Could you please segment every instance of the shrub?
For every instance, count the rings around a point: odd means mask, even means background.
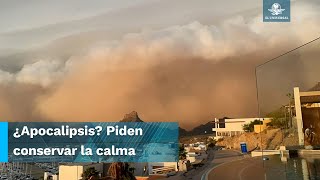
[[[261,125],[262,123],[263,122],[259,120],[255,120],[247,124],[243,125],[243,130],[246,132],[253,132],[254,130],[254,125]]]

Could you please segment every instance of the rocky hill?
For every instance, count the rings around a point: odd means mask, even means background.
[[[212,129],[213,127],[214,129],[214,124],[215,123],[209,122],[205,124],[202,124],[194,128],[190,131],[189,130],[188,135],[194,136],[201,135],[209,134],[213,134]]]
[[[179,128],[179,134],[181,137],[188,136],[189,136],[208,135],[213,134],[212,129],[213,127],[214,129],[214,122],[213,124],[210,120],[208,123],[204,124],[202,124],[196,127],[189,131],[186,130],[180,127]],[[123,119],[119,122],[143,122],[145,121],[141,120],[136,111],[132,111],[131,113],[125,115]],[[221,118],[223,119],[227,118],[226,116],[225,118]]]
[[[185,136],[189,135],[188,134],[188,131],[180,127],[179,128],[179,135],[180,137]]]
[[[144,122],[144,121],[140,119],[137,112],[136,111],[132,111],[131,113],[125,115],[124,118],[119,122]]]
[[[194,136],[205,135],[209,135],[213,134],[212,128],[216,127],[215,126],[215,124],[210,121],[205,124],[202,124],[194,128],[190,131],[186,131],[185,136]],[[224,122],[226,118],[227,119],[232,119],[228,117],[224,117],[218,120],[221,122]]]
[[[133,111],[130,113],[125,115],[123,119],[119,122],[145,122],[137,115],[139,114],[135,111]],[[182,136],[187,136],[189,134],[188,131],[187,131],[184,129],[179,127],[179,135]]]

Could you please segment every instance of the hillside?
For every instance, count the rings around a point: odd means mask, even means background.
[[[214,128],[214,123],[210,122],[209,122],[205,124],[202,124],[194,128],[190,131],[189,130],[188,134],[194,136],[199,135],[212,134],[213,132],[212,133],[212,128]]]
[[[145,122],[139,118],[141,117],[139,117],[137,112],[136,111],[132,111],[131,113],[125,115],[124,118],[119,122]]]
[[[142,119],[141,120],[137,112],[136,111],[132,111],[131,113],[126,114],[122,120],[119,122],[145,122]],[[189,134],[188,131],[187,131],[184,129],[179,127],[179,135],[182,136],[187,136]]]
[[[287,130],[273,129],[269,129],[264,131],[260,134],[261,133],[253,133],[255,132],[246,133],[236,136],[230,137],[226,137],[222,140],[217,142],[218,147],[219,146],[223,146],[229,149],[233,149],[240,150],[240,142],[246,142],[249,151],[255,149],[255,148],[260,149],[261,145],[261,141],[263,149],[279,149],[279,147],[283,145],[288,147],[292,146],[296,146],[298,144],[298,140],[297,135],[294,131],[295,130]]]

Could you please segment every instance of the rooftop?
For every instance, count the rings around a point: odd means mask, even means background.
[[[311,91],[320,91],[320,82],[318,82],[315,86],[308,90]]]
[[[320,101],[320,96],[316,96],[318,95],[314,96],[302,96],[300,97],[301,101],[301,103],[319,103]],[[308,90],[311,91],[320,91],[320,82],[318,82],[315,86]]]

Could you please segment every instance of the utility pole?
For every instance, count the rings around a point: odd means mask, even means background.
[[[291,104],[292,94],[290,93],[288,93],[287,96],[289,99],[289,127],[292,128],[292,111]]]

